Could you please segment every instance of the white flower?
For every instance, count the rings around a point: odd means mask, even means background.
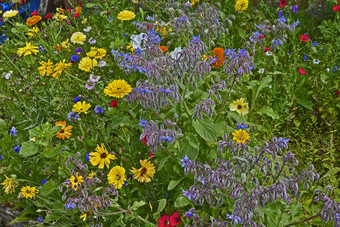
[[[328,72],[331,70],[328,68],[325,70]]]
[[[260,68],[258,71],[258,73],[263,74],[264,72],[264,68]]]
[[[271,56],[272,54],[272,52],[271,51],[267,51],[265,54],[268,56]]]
[[[14,71],[9,71],[8,73],[4,75],[5,79],[8,80],[10,79],[13,72]]]
[[[98,67],[102,67],[106,66],[106,61],[101,60],[100,62],[99,60]]]
[[[318,59],[313,59],[313,64],[319,64],[320,62],[320,60]]]
[[[182,48],[181,47],[177,47],[174,49],[175,50],[170,53],[170,57],[175,60],[177,60],[179,56],[178,57],[178,52],[179,54],[182,50]]]
[[[90,26],[89,26],[84,29],[83,30],[84,32],[88,32],[91,31],[92,27]]]
[[[89,80],[94,83],[94,84],[98,82],[100,78],[100,76],[95,76],[97,75],[90,74]]]
[[[141,33],[138,35],[133,35],[129,38],[131,38],[132,46],[135,49],[140,48],[138,49],[144,50],[144,48],[142,47],[147,40],[147,35],[145,33]]]

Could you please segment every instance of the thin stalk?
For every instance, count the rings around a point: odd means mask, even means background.
[[[128,214],[141,221],[145,223],[151,224],[153,226],[157,226],[157,225],[151,222],[150,222],[136,214],[129,210],[126,210],[120,207],[114,207],[117,208],[119,210],[123,213],[124,213]]]
[[[187,92],[189,86],[189,82],[187,82],[187,83],[182,96],[183,98],[183,102],[184,108],[189,118],[191,118],[191,115],[187,105],[186,102],[185,96]]]
[[[214,123],[216,123],[218,119],[223,111],[227,103],[229,98],[234,85],[236,81],[237,76],[235,73],[234,76],[229,92],[224,101],[221,108],[220,109],[215,119]]]
[[[319,213],[318,214],[302,220],[298,222],[295,222],[285,226],[284,227],[292,226],[300,224],[313,219],[318,217],[322,215]]]

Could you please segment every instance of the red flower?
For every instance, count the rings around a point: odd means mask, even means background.
[[[265,35],[260,35],[259,37],[261,40],[264,36]]]
[[[148,146],[147,139],[147,134],[141,141],[147,146]]]
[[[340,10],[340,5],[337,5],[333,7],[333,9],[335,12],[339,12]]]
[[[108,16],[110,13],[110,11],[109,11],[106,12]]]
[[[52,17],[53,16],[49,13],[48,12],[45,16],[45,19],[51,19]]]
[[[181,222],[181,217],[176,210],[171,216],[170,218],[170,222],[171,226],[175,226],[180,224]]]
[[[147,26],[148,31],[151,27],[151,25],[147,25]]]
[[[305,69],[301,68],[299,68],[299,72],[301,75],[305,75],[307,72],[306,73]]]
[[[286,0],[279,0],[279,5],[281,8],[286,6],[287,4]]]
[[[80,16],[79,13],[74,13],[73,17],[74,16],[76,18],[78,18]]]
[[[303,42],[305,42],[309,41],[309,36],[307,34],[306,32],[306,34],[302,34],[300,38]]]
[[[150,150],[149,152],[149,158],[150,156],[152,160],[153,158],[154,160],[155,156]]]
[[[38,11],[36,10],[35,10],[31,13],[31,17],[32,16],[38,15]]]
[[[67,12],[71,12],[71,8],[69,8],[68,7]]]
[[[265,47],[264,51],[266,52],[270,51],[270,48],[269,47]]]
[[[170,217],[168,215],[164,215],[158,219],[158,226],[161,227],[171,227],[169,220]]]
[[[336,96],[340,95],[340,91],[338,90],[336,90],[335,93],[335,95],[338,95]]]
[[[118,104],[118,101],[116,100],[112,100],[110,104],[111,107],[116,108]]]

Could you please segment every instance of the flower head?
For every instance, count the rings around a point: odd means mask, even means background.
[[[116,108],[118,104],[118,101],[116,100],[112,100],[110,104],[110,105],[112,108]]]
[[[129,94],[132,90],[131,86],[124,80],[115,80],[109,84],[104,90],[104,92],[105,94],[116,98],[120,98],[124,97],[124,96]]]
[[[10,131],[10,135],[13,136],[17,136],[17,131],[15,127],[13,125]]]
[[[96,59],[92,59],[89,57],[86,57],[82,58],[79,64],[78,68],[84,71],[89,72],[90,72],[90,70],[94,67],[98,65],[98,63]]]
[[[117,19],[122,21],[126,21],[134,19],[136,15],[132,11],[126,10],[121,11],[118,15],[117,18]]]
[[[17,10],[9,10],[5,12],[4,12],[2,16],[4,18],[10,18],[15,16],[20,12]]]
[[[234,139],[237,143],[241,143],[245,144],[249,138],[249,134],[246,130],[242,129],[237,129],[239,130],[236,130],[232,133],[233,137],[233,141]]]
[[[15,183],[12,178],[10,178],[5,175],[4,175],[6,179],[0,184],[5,186],[2,188],[4,189],[6,194],[10,194],[14,192],[15,192]]]
[[[306,34],[302,34],[300,38],[303,42],[305,42],[309,41],[309,37],[307,33]]]
[[[140,160],[140,163],[142,167],[139,169],[132,168],[131,171],[134,175],[134,178],[138,181],[142,183],[145,182],[147,183],[151,181],[151,178],[153,178],[155,173],[155,168],[153,164],[149,161],[145,159],[146,160]]]
[[[110,154],[106,149],[105,145],[102,142],[101,146],[97,145],[97,148],[94,150],[97,152],[91,152],[89,156],[90,161],[93,166],[95,166],[99,165],[98,168],[103,169],[105,164],[107,168],[109,168],[110,160],[118,159],[115,156],[115,155]]]
[[[99,114],[103,114],[104,112],[104,108],[103,110],[100,106],[96,106],[94,109],[95,113]]]
[[[161,227],[171,227],[170,223],[170,219],[169,215],[165,215],[167,214],[164,215],[158,219],[158,226]]]
[[[21,147],[20,146],[16,146],[15,148],[14,146],[14,151],[18,153],[20,153]]]
[[[74,126],[70,126],[70,125],[66,127],[66,121],[59,121],[55,122],[55,125],[58,126],[62,126],[62,127],[57,133],[56,137],[58,138],[65,139],[65,138],[69,139],[72,133],[71,134],[72,128]]]
[[[36,195],[39,191],[40,190],[36,189],[36,187],[24,186],[26,187],[22,187],[21,190],[21,195],[26,198],[32,198],[36,196]]]
[[[38,27],[34,27],[34,28],[28,30],[27,36],[28,35],[32,37],[35,37],[38,33],[39,32],[39,28]]]
[[[287,5],[287,1],[285,0],[279,0],[279,6],[282,8],[286,6]]]
[[[55,64],[54,68],[54,72],[51,76],[56,79],[58,79],[62,72],[66,70],[68,67],[72,65],[72,63],[65,63],[65,59],[62,60],[64,61],[59,61],[61,62]]]
[[[42,17],[38,15],[34,15],[34,16],[27,18],[26,23],[27,26],[30,26],[35,24],[41,20],[42,18]]]
[[[44,76],[48,76],[52,74],[53,72],[53,61],[52,63],[50,59],[49,58],[47,62],[42,61],[38,62],[42,65],[39,67],[38,68],[40,75]]]
[[[17,54],[18,54],[20,58],[23,54],[25,56],[27,55],[31,55],[33,53],[35,54],[39,52],[38,49],[39,48],[35,46],[30,43],[26,42],[26,46],[22,48],[20,48],[17,50]]]
[[[75,176],[71,176],[70,179],[71,184],[72,182],[72,187],[75,191],[77,190],[79,185],[84,181],[83,177],[78,175],[79,173],[78,174],[77,172]]]
[[[126,180],[125,174],[125,170],[124,168],[119,166],[115,166],[115,167],[111,169],[107,176],[108,176],[108,180],[109,184],[113,184],[115,187],[115,189],[120,189],[124,185],[124,181]]]
[[[181,217],[178,212],[179,211],[175,211],[170,217],[169,222],[170,220],[170,225],[173,226],[179,225],[181,222]]]
[[[248,113],[248,109],[249,109],[248,103],[245,103],[243,98],[239,99],[235,101],[229,106],[230,110],[235,111],[236,111],[241,115],[243,116],[244,115]]]
[[[84,44],[85,38],[86,40],[86,35],[85,35],[81,32],[76,32],[72,34],[71,38],[70,38],[72,43]]]
[[[245,11],[248,7],[248,0],[236,0],[235,6],[235,10],[238,11]]]
[[[301,75],[305,75],[307,72],[306,73],[305,69],[301,68],[298,69],[300,70],[298,70]]]
[[[78,102],[73,105],[73,107],[72,111],[75,112],[79,113],[79,114],[83,112],[86,114],[87,114],[88,109],[92,106],[84,101],[82,102]]]
[[[217,67],[221,67],[223,65],[224,61],[226,58],[225,54],[224,53],[224,49],[222,48],[214,48],[212,51],[217,59],[212,65],[213,66]]]
[[[292,8],[293,13],[298,13],[298,5],[294,5]]]

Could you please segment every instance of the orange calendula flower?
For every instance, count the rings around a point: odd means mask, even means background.
[[[67,126],[66,128],[66,121],[58,121],[54,124],[57,126],[62,126],[62,127],[57,133],[56,137],[59,138],[65,139],[65,138],[69,139],[72,133],[71,133],[73,126]]]
[[[212,51],[215,55],[216,58],[217,56],[217,60],[211,65],[217,67],[221,67],[223,65],[224,61],[226,58],[225,54],[224,53],[224,49],[222,48],[214,48]]]
[[[152,178],[153,178],[156,171],[154,166],[151,162],[146,159],[144,160],[140,160],[140,163],[142,167],[140,169],[136,169],[133,167],[130,171],[134,174],[134,178],[138,181],[142,183],[144,182],[146,183],[150,182]]]
[[[42,19],[41,16],[37,15],[27,18],[26,24],[27,26],[31,26],[35,24],[41,20]]]
[[[169,49],[165,46],[159,46],[159,48],[163,51],[161,52],[166,53],[168,50]]]

